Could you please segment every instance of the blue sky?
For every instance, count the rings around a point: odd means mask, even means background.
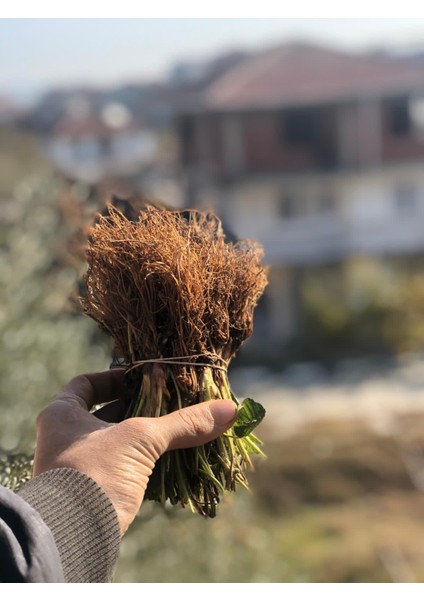
[[[326,42],[331,45],[357,50],[374,46],[404,47],[413,44],[424,46],[424,19],[319,19],[277,18],[269,19],[170,18],[157,19],[149,18],[76,19],[72,18],[52,19],[4,19],[0,20],[0,93],[26,94],[38,92],[50,86],[72,85],[78,83],[101,85],[156,79],[166,74],[172,64],[181,59],[205,58],[232,48],[256,49],[296,39]]]

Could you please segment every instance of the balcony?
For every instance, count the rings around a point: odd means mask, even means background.
[[[410,215],[402,219],[387,217],[383,219],[355,220],[342,219],[332,216],[293,219],[274,228],[263,235],[261,241],[264,245],[267,261],[272,264],[282,264],[290,266],[298,266],[338,262],[346,257],[358,255],[391,256],[406,254],[416,254],[424,252],[424,213],[421,212],[415,215]]]

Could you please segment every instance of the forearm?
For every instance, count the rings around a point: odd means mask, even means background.
[[[54,469],[40,474],[22,488],[18,495],[37,511],[51,532],[60,557],[65,582],[107,582],[111,580],[118,556],[120,544],[120,529],[115,509],[107,496],[95,482],[81,472],[71,469]]]

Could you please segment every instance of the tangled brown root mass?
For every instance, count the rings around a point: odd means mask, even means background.
[[[85,313],[91,317],[113,338],[117,352],[132,369],[128,373],[130,393],[128,416],[157,416],[212,397],[228,397],[230,392],[225,368],[243,342],[252,333],[254,309],[267,283],[267,270],[261,263],[263,252],[259,244],[246,240],[227,244],[219,219],[214,214],[195,211],[171,211],[150,207],[140,212],[138,220],[132,222],[112,206],[89,232],[87,252],[88,269],[85,278],[86,289],[81,302]],[[183,498],[183,492],[166,492],[162,490],[156,499],[193,504],[199,512],[213,515],[218,493],[212,500],[204,489],[198,490],[197,499]],[[215,487],[221,479],[226,489],[234,489],[234,481],[229,482],[229,473],[222,474],[222,450],[211,442],[217,453],[216,460],[221,463],[214,473]],[[232,478],[242,483],[243,477],[231,458]],[[162,470],[162,481],[170,478],[171,463],[168,458]],[[199,478],[199,472],[194,465],[187,465],[192,482]],[[186,364],[173,364],[172,359],[178,359]],[[157,362],[146,362],[154,359],[164,359]],[[206,457],[210,463],[211,458],[207,452]]]

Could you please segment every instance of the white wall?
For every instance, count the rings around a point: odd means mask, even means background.
[[[276,264],[302,264],[323,262],[342,259],[347,256],[364,253],[389,254],[424,251],[424,164],[416,163],[353,173],[340,173],[331,175],[292,177],[272,176],[243,182],[228,189],[209,194],[210,203],[228,222],[239,237],[249,237],[262,242],[269,257]],[[280,207],[283,195],[291,195],[300,208],[294,216],[285,219]],[[320,210],[319,199],[329,194],[333,199],[332,210]]]
[[[141,165],[149,164],[157,154],[158,148],[157,138],[154,133],[147,131],[132,131],[128,132],[118,132],[109,138],[106,149],[94,136],[83,136],[76,139],[60,138],[54,138],[46,142],[45,147],[46,153],[53,163],[65,172],[89,181],[97,181],[107,174],[113,173],[122,174],[131,174]]]

